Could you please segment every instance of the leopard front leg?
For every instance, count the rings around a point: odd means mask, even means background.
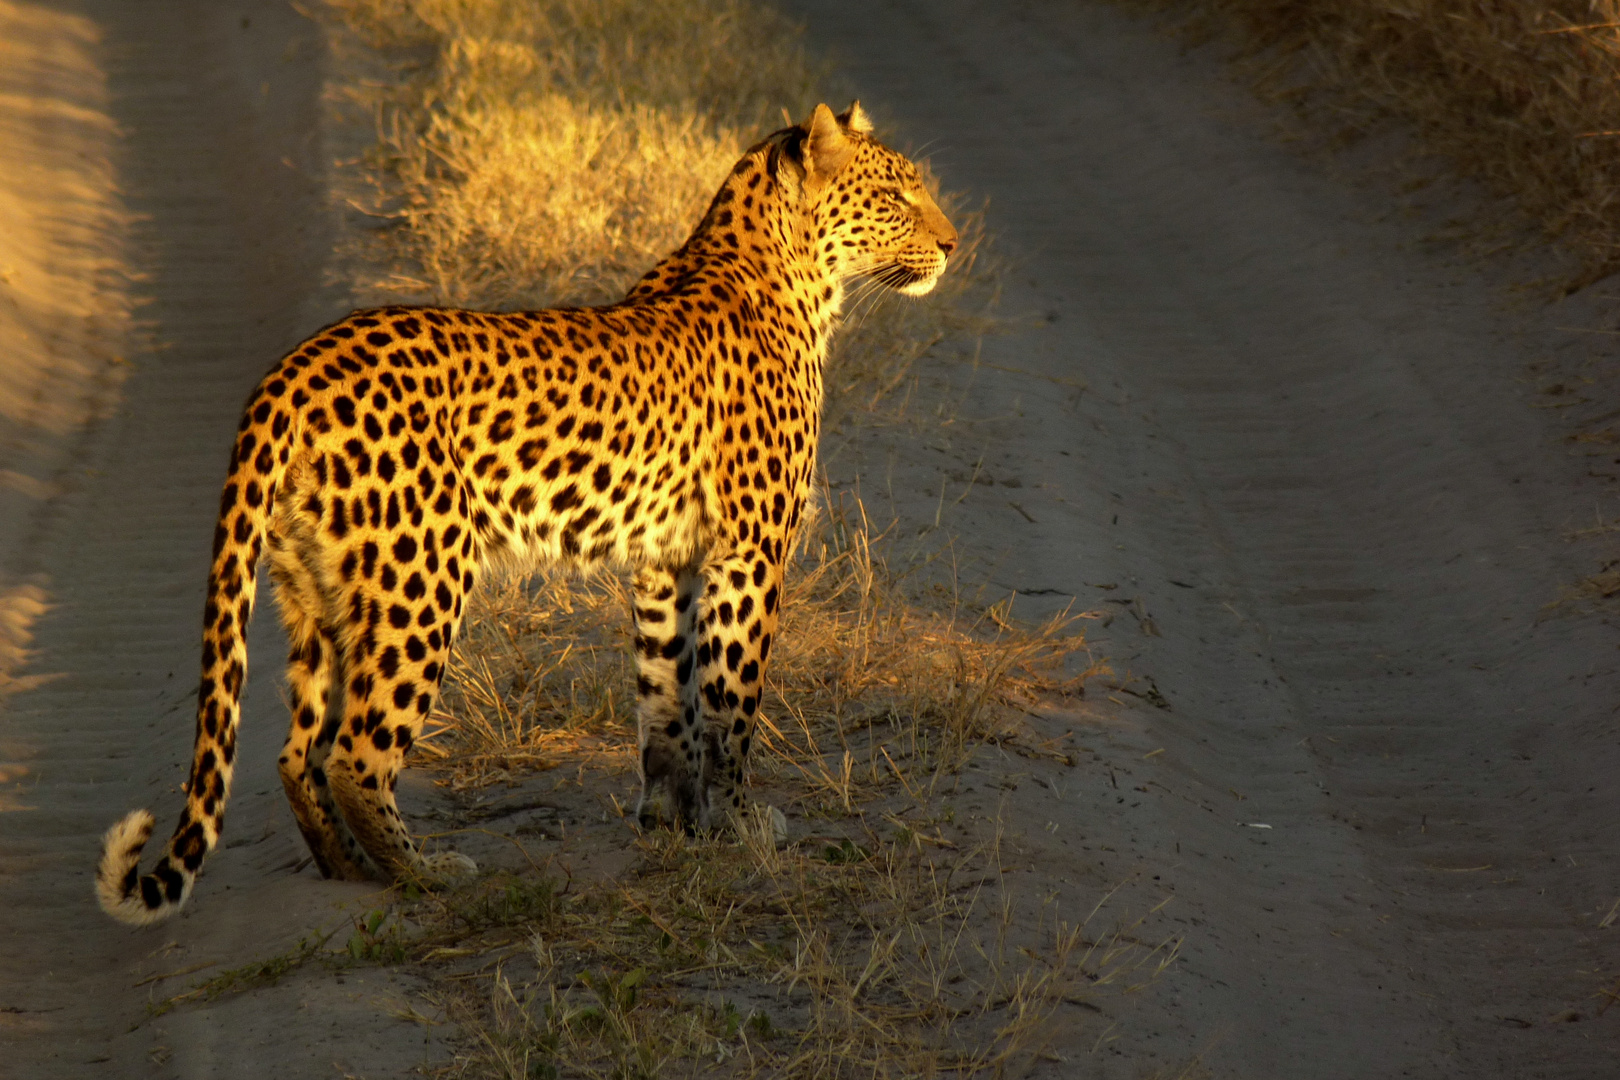
[[[766,666],[776,633],[784,569],[774,550],[785,550],[785,543],[769,551],[750,545],[710,562],[705,569],[707,587],[698,630],[696,682],[705,712],[706,756],[705,785],[718,789],[710,801],[735,825],[757,813],[769,814],[778,840],[785,836],[785,820],[777,809],[749,801],[744,792],[746,764],[761,703]]]
[[[646,828],[667,824],[691,831],[707,829],[708,810],[704,783],[705,753],[702,718],[692,677],[696,622],[703,586],[702,574],[696,566],[676,569],[646,568],[633,577],[633,613],[636,631],[638,735],[642,788],[637,807],[637,821]]]

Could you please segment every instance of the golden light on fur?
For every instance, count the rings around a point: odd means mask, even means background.
[[[821,103],[803,125],[773,132],[732,167],[691,235],[612,306],[498,313],[403,305],[360,311],[318,332],[272,367],[250,397],[230,455],[207,586],[196,736],[185,806],[164,855],[146,876],[137,867],[151,818],[131,818],[115,829],[98,888],[117,917],[154,921],[180,908],[217,840],[231,786],[259,562],[267,561],[291,647],[285,688],[292,723],[278,762],[284,789],[316,865],[325,877],[429,882],[476,870],[470,858],[420,849],[395,806],[394,785],[436,699],[468,599],[487,568],[612,567],[632,574],[641,775],[638,821],[699,832],[782,816],[747,799],[743,781],[782,605],[785,568],[813,488],[827,353],[847,283],[860,277],[901,290],[942,275],[959,239],[911,161],[851,127],[858,105],[839,118]]]

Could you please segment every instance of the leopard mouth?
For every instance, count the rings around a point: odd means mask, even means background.
[[[892,264],[875,272],[871,276],[873,280],[889,288],[909,296],[922,296],[933,290],[944,269],[944,263],[942,259],[939,267],[929,270],[921,270],[900,264]]]

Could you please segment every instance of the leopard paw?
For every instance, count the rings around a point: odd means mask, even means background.
[[[673,784],[645,785],[636,809],[635,820],[640,829],[645,832],[666,828],[681,831],[690,837],[708,832],[708,809],[703,799],[690,795],[683,799],[673,790]]]
[[[461,879],[475,875],[478,869],[476,861],[467,856],[455,851],[444,851],[422,856],[418,864],[418,871],[427,884],[449,884]]]

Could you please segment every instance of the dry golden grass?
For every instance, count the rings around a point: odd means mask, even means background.
[[[614,301],[657,260],[682,242],[742,149],[781,123],[781,110],[808,111],[821,73],[805,58],[796,28],[770,9],[746,0],[686,0],[671,4],[616,0],[332,0],[350,25],[396,62],[401,79],[360,89],[357,96],[380,113],[382,134],[374,159],[383,207],[397,222],[393,285],[437,302],[502,307],[538,307]]]
[[[416,956],[463,968],[440,981],[439,1004],[464,1030],[464,1050],[440,1075],[521,1078],[537,1076],[649,1077],[667,1073],[815,1078],[1002,1074],[1021,1071],[1048,1046],[1057,1009],[1141,989],[1174,961],[1181,939],[1142,940],[1140,919],[1117,918],[1106,896],[1079,919],[1066,917],[1056,895],[1037,902],[1007,890],[998,836],[992,831],[970,851],[942,850],[917,842],[919,834],[897,829],[888,836],[868,834],[841,844],[779,851],[771,840],[720,847],[665,833],[638,840],[643,865],[616,885],[559,896],[528,878],[487,878],[474,890],[428,899],[422,908],[435,928],[411,943]],[[522,919],[488,917],[491,909],[524,911]]]
[[[641,1077],[705,1067],[727,1073],[814,1077],[998,1073],[1042,1050],[1055,1008],[1103,986],[1147,980],[1174,957],[1176,942],[1139,942],[1129,921],[1060,919],[1054,898],[1020,897],[1004,884],[999,824],[947,836],[955,776],[983,750],[1062,759],[1026,728],[1032,698],[1078,692],[1097,670],[1070,616],[1028,628],[1009,621],[1007,604],[965,605],[937,545],[903,550],[853,499],[827,506],[806,528],[789,579],[752,773],[764,796],[792,812],[798,841],[782,850],[765,834],[699,841],[664,834],[635,837],[627,869],[543,865],[404,902],[405,921],[374,914],[349,943],[353,960],[411,958],[434,982],[462,1037],[448,1075]],[[365,252],[378,270],[362,289],[399,298],[496,308],[610,301],[682,239],[745,146],[815,103],[824,74],[803,52],[796,27],[749,0],[331,0],[344,25],[389,61],[391,76],[350,93],[377,113],[382,137],[366,161],[386,228]],[[437,721],[415,756],[468,804],[557,765],[629,779],[635,770],[634,685],[625,583],[608,574],[486,582],[466,617]],[[919,302],[855,291],[827,373],[829,416],[903,414],[917,360],[948,335],[984,331],[996,276],[981,257],[982,219],[942,195],[964,238],[941,288]]]
[[[437,1003],[460,1028],[459,1052],[444,1076],[646,1077],[695,1071],[783,1077],[997,1075],[1029,1065],[1055,1035],[1059,1007],[1090,1006],[1097,994],[1140,990],[1175,959],[1180,939],[1142,940],[1140,922],[1111,911],[1076,921],[1073,905],[1103,905],[1074,895],[1036,897],[1009,887],[1001,858],[1002,818],[971,827],[955,819],[960,771],[988,747],[1030,758],[1064,756],[1027,733],[1030,700],[1078,690],[1101,665],[1066,674],[1063,662],[1085,648],[1069,617],[1028,629],[1008,622],[1003,605],[972,614],[946,599],[926,555],[901,558],[886,537],[873,538],[857,502],[844,502],[813,523],[790,584],[753,762],[756,795],[791,810],[796,841],[784,849],[762,831],[729,842],[660,832],[636,837],[629,869],[596,877],[576,854],[565,897],[550,862],[537,873],[498,874],[411,905],[410,955],[437,975]],[[606,577],[506,583],[486,593],[460,644],[441,737],[428,740],[451,787],[473,792],[518,781],[525,771],[563,764],[633,776],[635,719],[622,583]]]
[[[1493,195],[1505,198],[1545,237],[1561,240],[1580,258],[1580,268],[1567,284],[1572,290],[1620,269],[1620,97],[1620,0],[1401,0],[1145,0],[1149,6],[1181,15],[1190,34],[1236,42],[1255,84],[1273,97],[1298,101],[1328,137],[1354,137],[1390,115],[1415,125],[1422,150],[1444,161],[1455,175],[1484,183]]]
[[[1076,616],[1060,615],[1032,628],[1009,622],[1005,603],[970,612],[935,573],[935,561],[920,551],[905,558],[882,536],[874,538],[860,502],[846,499],[810,524],[788,582],[777,646],[770,669],[754,771],[795,805],[824,813],[850,813],[857,789],[869,795],[898,788],[930,793],[983,743],[1017,741],[1023,732],[1024,706],[1043,695],[1080,692],[1086,679],[1107,670],[1088,656]],[[561,574],[499,583],[482,591],[457,644],[438,727],[423,740],[425,753],[442,761],[458,788],[478,786],[617,745],[621,753],[635,740],[634,681],[624,583],[609,573],[582,580]],[[1078,673],[1065,668],[1076,654],[1086,658]]]

